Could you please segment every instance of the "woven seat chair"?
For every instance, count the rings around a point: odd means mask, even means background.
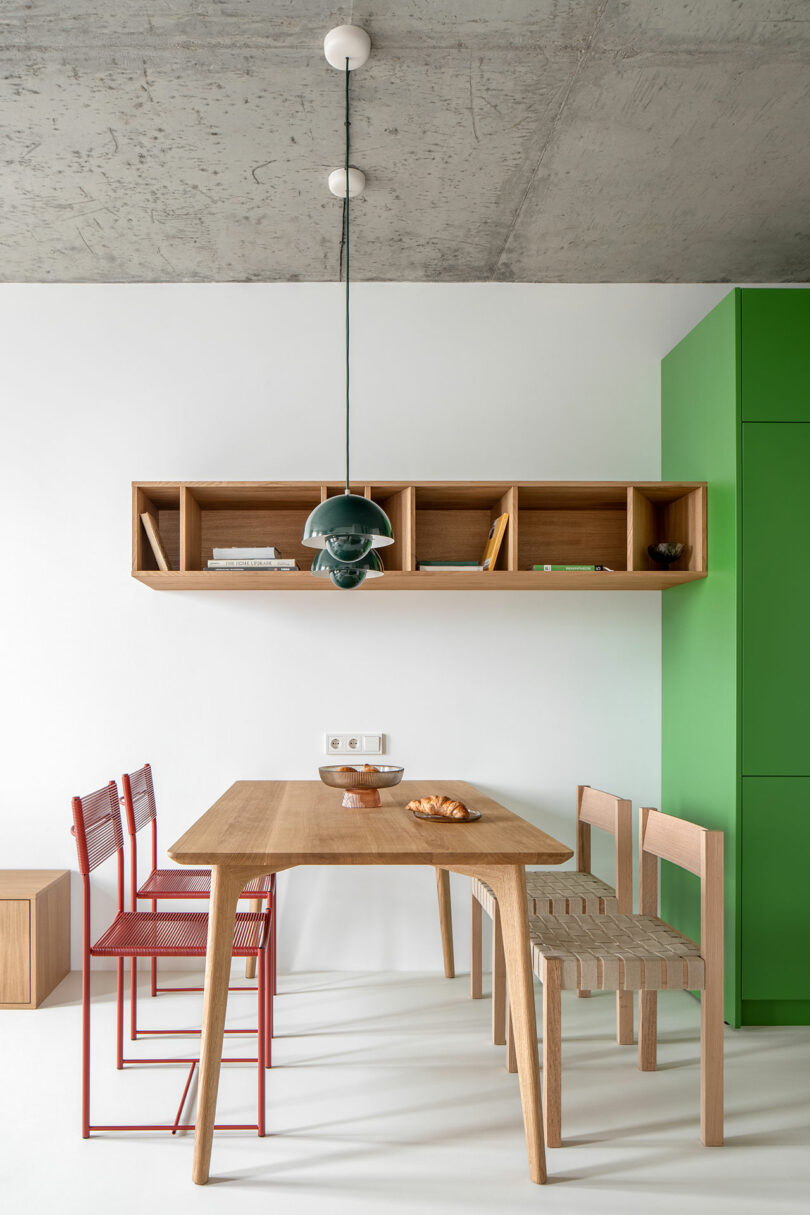
[[[140,769],[122,776],[123,799],[130,845],[130,905],[132,911],[137,911],[137,900],[149,900],[153,912],[157,910],[158,900],[197,900],[210,898],[211,884],[211,868],[189,868],[178,866],[165,869],[158,868],[157,813],[151,765],[147,763]],[[276,921],[275,874],[250,880],[240,896],[250,900],[250,910],[259,913],[264,903],[271,912],[270,971],[270,1032],[272,1036],[272,998],[276,993]],[[173,1031],[139,1029],[137,1022],[137,958],[132,958],[131,969],[130,1012],[130,1038],[135,1041],[139,1035],[169,1033]],[[145,881],[138,885],[138,834],[147,824],[151,825],[151,869]],[[202,986],[176,987],[162,987],[158,986],[157,957],[151,957],[151,993],[154,997],[161,992],[201,992]],[[256,976],[256,957],[248,956],[245,963],[245,976],[249,979]],[[229,990],[254,990],[250,987],[230,986]]]
[[[124,842],[117,785],[114,781],[84,797],[72,798],[73,828],[83,889],[82,955],[82,1136],[87,1139],[92,1131],[165,1130],[176,1133],[198,1058],[125,1058],[123,1050],[124,1028],[124,959],[130,957],[205,958],[208,932],[208,915],[204,912],[145,912],[124,910]],[[161,1124],[92,1124],[90,1120],[91,958],[108,956],[117,960],[116,1007],[116,1067],[122,1069],[125,1064],[181,1064],[191,1065],[174,1122]],[[256,1057],[231,1059],[227,1062],[256,1063],[258,1070],[257,1123],[218,1125],[217,1129],[256,1130],[261,1137],[265,1132],[265,1072],[269,1057],[269,969],[270,911],[237,913],[234,926],[233,957],[258,959],[258,1029],[237,1031],[243,1034],[257,1033]],[[117,910],[112,923],[92,945],[91,941],[91,872],[115,855],[117,863]],[[199,1029],[174,1032],[199,1034]]]
[[[632,911],[632,807],[629,801],[587,786],[578,786],[577,791],[576,820],[576,871],[526,873],[528,914],[562,914],[575,913],[600,914]],[[471,919],[472,933],[471,998],[480,998],[482,994],[482,909],[492,918],[492,1034],[494,1044],[507,1045],[507,1069],[516,1071],[506,999],[505,964],[497,900],[491,888],[478,878],[471,881]],[[614,836],[616,886],[612,887],[591,873],[591,826],[605,830]],[[617,994],[617,1042],[623,1046],[634,1043],[632,994],[621,992]],[[586,986],[577,993],[586,998],[590,993]]]
[[[646,808],[641,810],[640,843],[640,914],[579,914],[530,916],[530,933],[533,970],[543,983],[542,1034],[545,1136],[548,1147],[561,1146],[561,990],[586,988],[639,994],[639,1067],[643,1070],[656,1070],[658,990],[701,990],[701,1140],[709,1147],[723,1144],[723,834]],[[701,942],[700,946],[657,917],[659,857],[699,875],[701,886]]]

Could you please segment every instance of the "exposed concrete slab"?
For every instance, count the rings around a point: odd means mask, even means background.
[[[340,205],[326,190],[326,175],[342,156],[342,79],[322,59],[321,38],[331,26],[350,19],[369,28],[375,48],[368,66],[353,76],[353,160],[367,172],[367,194],[355,207],[352,272],[359,278],[393,280],[645,281],[804,281],[810,278],[810,5],[804,0],[500,0],[376,0],[337,7],[314,0],[247,0],[226,4],[179,0],[170,8],[153,0],[137,10],[119,0],[7,0],[0,19],[0,75],[3,79],[0,277],[3,281],[85,281],[326,280],[337,277]]]

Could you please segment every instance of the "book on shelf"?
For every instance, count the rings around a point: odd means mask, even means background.
[[[484,566],[475,561],[428,560],[419,562],[417,568],[421,570],[444,572],[473,572],[482,571]]]
[[[212,551],[212,558],[216,560],[279,559],[282,555],[275,546],[260,546],[258,547],[214,547]]]
[[[536,564],[532,566],[533,571],[550,572],[595,572],[599,571],[610,572],[614,572],[611,568],[600,564]]]
[[[499,516],[492,522],[481,559],[481,567],[487,571],[494,571],[495,563],[504,537],[509,516],[507,512]]]
[[[149,512],[140,513],[140,519],[149,542],[159,569],[167,573],[171,568],[159,531],[158,522],[154,515]]]
[[[210,570],[263,570],[284,572],[298,570],[299,566],[295,559],[244,558],[242,559],[209,559],[206,566]]]

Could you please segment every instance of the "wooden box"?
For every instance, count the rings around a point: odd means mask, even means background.
[[[0,870],[0,1009],[36,1008],[66,975],[70,968],[70,873],[62,870]]]

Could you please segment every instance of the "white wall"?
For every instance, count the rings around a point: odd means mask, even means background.
[[[167,845],[236,778],[315,778],[324,730],[381,730],[410,777],[464,777],[562,839],[573,842],[573,790],[577,781],[656,805],[659,792],[659,593],[155,593],[129,577],[131,479],[334,479],[342,476],[341,288],[336,284],[288,285],[1,286],[5,591],[2,597],[3,867],[75,867],[68,799],[150,759],[155,773],[163,843]],[[354,290],[353,474],[359,479],[656,479],[659,475],[659,362],[664,353],[728,291],[722,286],[367,285]],[[440,955],[432,870],[318,870],[282,876],[281,967],[439,968]],[[467,949],[466,881],[454,877],[458,959]],[[74,964],[78,964],[79,886],[74,876]]]

